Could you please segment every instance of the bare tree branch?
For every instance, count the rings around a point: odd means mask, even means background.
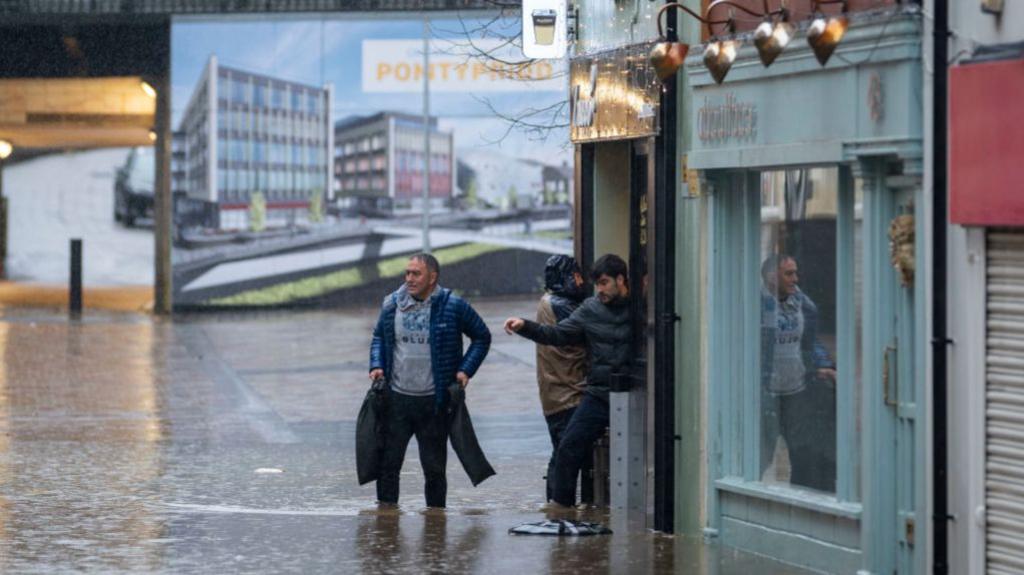
[[[509,17],[520,10],[520,3],[500,0],[491,0],[492,4],[500,9],[498,14],[483,20],[475,19],[468,21],[461,12],[457,15],[458,25],[452,29],[431,26],[431,34],[438,38],[442,32],[453,46],[441,52],[450,55],[464,56],[467,61],[471,60],[483,64],[487,72],[497,74],[523,82],[545,81],[552,78],[565,78],[568,74],[568,67],[544,78],[536,78],[526,73],[539,62],[531,58],[513,59],[506,55],[510,47],[522,48],[522,28],[518,20]],[[523,133],[532,141],[546,141],[552,133],[569,127],[568,101],[564,95],[553,103],[538,107],[530,106],[511,112],[501,111],[489,98],[473,95],[474,99],[485,106],[489,113],[506,124],[503,133],[497,139],[483,138],[491,144],[499,144],[515,131]],[[492,46],[481,46],[479,39],[497,38],[501,41]]]
[[[546,140],[552,131],[563,129],[569,126],[567,114],[568,102],[564,99],[539,108],[530,107],[522,109],[514,114],[507,114],[497,109],[489,99],[473,96],[476,100],[487,107],[489,112],[506,123],[506,128],[499,138],[486,140],[492,144],[499,144],[514,131],[520,131],[525,133],[530,140],[537,141]]]

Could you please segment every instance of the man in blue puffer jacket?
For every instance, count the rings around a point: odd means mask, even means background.
[[[390,389],[385,428],[385,444],[377,486],[378,501],[383,504],[397,504],[399,495],[399,476],[410,437],[416,435],[425,481],[426,503],[428,507],[445,508],[447,487],[446,476],[448,425],[445,409],[448,398],[448,386],[457,381],[464,389],[487,355],[491,338],[489,330],[474,309],[465,301],[438,284],[440,270],[438,261],[430,254],[421,253],[411,256],[407,264],[403,287],[385,298],[373,336],[370,353],[370,380],[385,378]],[[467,351],[463,352],[463,333],[472,341]]]
[[[761,475],[773,463],[777,440],[781,436],[785,441],[789,453],[790,484],[834,493],[836,472],[836,397],[835,393],[836,367],[828,352],[817,339],[819,308],[799,287],[799,269],[795,257],[785,254],[773,254],[764,261],[761,268],[762,282],[761,363],[762,374]]]

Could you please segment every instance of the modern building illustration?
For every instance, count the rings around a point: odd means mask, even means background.
[[[422,209],[424,132],[422,117],[393,112],[382,112],[368,116],[353,116],[340,121],[334,126],[334,179],[336,196],[342,206],[368,213],[391,213]],[[454,141],[452,132],[439,130],[436,117],[430,117],[430,206],[433,211],[447,206],[453,196],[455,172]]]
[[[179,129],[185,136],[187,193],[190,198],[216,203],[220,213],[219,221],[221,229],[243,229],[262,225],[251,220],[253,213],[265,211],[263,225],[274,227],[308,221],[331,192],[329,160],[333,155],[333,138],[330,106],[332,86],[317,87],[218,65],[217,57],[212,55],[194,90]]]

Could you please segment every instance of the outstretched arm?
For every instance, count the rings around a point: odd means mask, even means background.
[[[554,325],[542,325],[532,321],[520,318],[509,318],[505,323],[506,332],[518,334],[537,343],[544,345],[558,346],[577,345],[585,343],[585,332],[583,328],[584,323],[582,319],[583,307],[574,311],[570,316]]]

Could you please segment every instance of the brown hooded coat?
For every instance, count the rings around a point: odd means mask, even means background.
[[[537,378],[543,413],[547,416],[575,407],[579,404],[583,396],[588,366],[585,346],[574,346],[556,347],[537,344],[536,352]],[[544,325],[557,325],[557,318],[552,306],[550,294],[544,294],[539,303],[537,313],[537,323]]]

